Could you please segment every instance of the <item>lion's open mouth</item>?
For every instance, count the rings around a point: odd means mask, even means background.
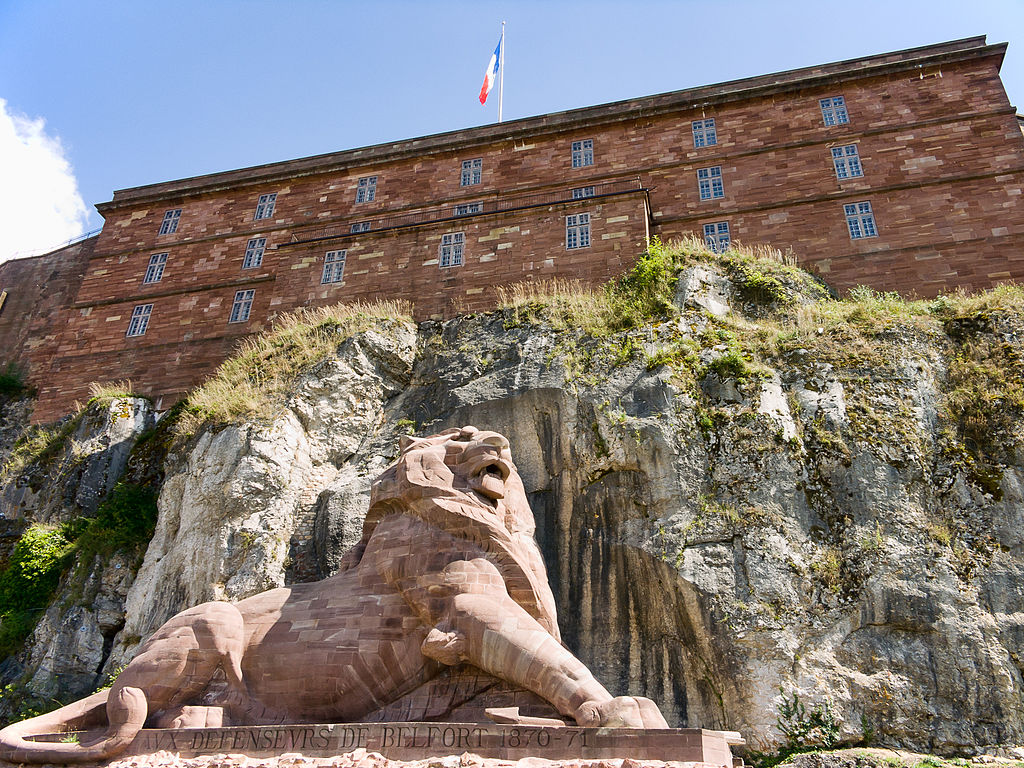
[[[493,455],[482,455],[471,461],[469,480],[470,487],[479,494],[490,500],[496,500],[504,498],[505,492],[505,483],[511,473],[511,468],[505,460]]]

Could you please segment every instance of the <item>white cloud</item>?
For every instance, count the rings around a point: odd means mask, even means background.
[[[27,256],[50,249],[84,232],[88,221],[87,209],[77,189],[77,183],[59,138],[46,134],[44,119],[34,119],[10,111],[6,102],[0,97],[0,262],[19,256]]]

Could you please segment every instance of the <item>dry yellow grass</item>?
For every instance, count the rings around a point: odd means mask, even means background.
[[[123,397],[135,397],[134,387],[130,380],[120,380],[112,382],[92,382],[89,387],[90,397],[90,402],[95,401],[107,401]]]
[[[342,304],[310,310],[302,310],[282,316],[270,331],[246,340],[236,354],[222,364],[215,374],[188,397],[175,431],[180,435],[193,434],[203,422],[227,423],[270,418],[283,405],[294,382],[313,365],[334,353],[342,341],[381,322],[392,320],[411,322],[411,304],[403,301],[380,301],[371,303]]]
[[[556,331],[574,327],[593,333],[607,325],[607,320],[613,310],[609,291],[588,285],[576,280],[550,279],[552,280],[527,281],[497,288],[499,309],[510,310],[517,321],[527,320],[541,313]]]

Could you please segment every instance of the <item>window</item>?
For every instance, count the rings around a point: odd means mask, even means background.
[[[693,139],[695,148],[699,148],[707,146],[712,146],[717,144],[717,138],[715,122],[714,118],[707,118],[702,120],[692,121],[692,127]]]
[[[160,282],[165,269],[168,253],[161,253],[151,256],[143,281],[144,284],[155,283]]]
[[[572,189],[572,199],[581,199],[595,196],[595,186],[586,186],[584,187],[576,188]]]
[[[455,207],[455,216],[461,216],[468,215],[482,212],[482,202],[475,202],[473,203],[460,204]]]
[[[357,233],[366,232],[370,230],[371,226],[371,222],[367,221],[362,222],[358,222],[351,225],[350,229],[350,233]]]
[[[230,318],[228,323],[238,323],[247,321],[249,318],[254,296],[254,289],[236,291]]]
[[[724,189],[721,166],[709,167],[711,168],[698,169],[697,174],[699,185],[700,200],[706,200],[724,198]]]
[[[467,186],[480,184],[482,180],[482,158],[467,160],[462,162],[462,166],[460,186]]]
[[[375,197],[378,176],[372,176],[370,177],[363,177],[358,180],[355,203],[361,203],[370,202],[374,201]]]
[[[837,96],[820,100],[820,104],[824,125],[829,126],[839,125],[848,123],[849,119],[845,103],[844,96]]]
[[[262,263],[266,242],[266,238],[256,238],[248,240],[247,244],[242,267],[244,269],[259,267]]]
[[[831,148],[831,153],[837,179],[844,179],[864,176],[860,162],[857,145],[853,144]]]
[[[705,242],[711,251],[717,253],[723,253],[729,249],[730,245],[730,234],[728,222],[715,222],[717,223],[704,224],[703,229]]]
[[[268,219],[272,217],[274,213],[276,201],[276,193],[259,195],[256,211],[254,216],[254,220]]]
[[[573,142],[571,155],[572,167],[575,168],[594,165],[593,139],[584,140]]]
[[[573,249],[589,247],[591,242],[590,231],[590,213],[582,213],[580,214],[566,216],[566,249]]]
[[[144,335],[147,329],[153,305],[151,304],[134,306],[126,336],[131,337]]]
[[[443,234],[439,251],[439,266],[443,268],[459,266],[463,265],[464,237],[463,232]]]
[[[844,209],[851,239],[859,239],[878,236],[877,230],[870,202],[865,201],[844,205]]]
[[[163,220],[158,234],[162,235],[175,233],[177,229],[182,209],[173,209],[165,212]]]
[[[321,283],[325,284],[342,282],[344,269],[346,260],[346,250],[335,250],[326,253],[323,273]]]

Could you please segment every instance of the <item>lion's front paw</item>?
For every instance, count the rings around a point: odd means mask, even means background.
[[[579,707],[574,716],[578,725],[585,727],[612,727],[658,729],[668,728],[668,724],[655,703],[647,697],[620,696],[601,702],[591,701],[586,702]]]

